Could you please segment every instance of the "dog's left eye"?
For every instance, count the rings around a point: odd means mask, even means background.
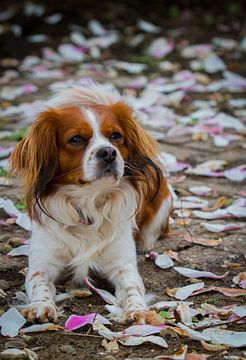
[[[116,132],[112,133],[110,136],[110,140],[116,141],[122,138],[122,135],[120,133]]]
[[[74,146],[79,146],[83,145],[87,143],[87,140],[78,135],[77,135],[73,136],[73,137],[69,139],[69,144],[70,144]]]

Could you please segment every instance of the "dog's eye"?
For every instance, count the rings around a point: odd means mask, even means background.
[[[87,140],[78,135],[73,136],[71,139],[70,137],[69,144],[70,144],[74,146],[79,146],[83,145],[87,143]]]
[[[110,140],[116,141],[122,138],[122,135],[120,133],[116,132],[112,133],[110,136]]]

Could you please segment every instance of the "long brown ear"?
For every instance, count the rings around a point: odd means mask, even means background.
[[[125,134],[125,142],[129,152],[129,156],[126,160],[126,166],[125,173],[132,178],[132,181],[137,183],[142,182],[146,183],[145,191],[148,195],[148,198],[152,199],[156,196],[163,178],[163,173],[158,165],[157,156],[157,144],[155,140],[147,134],[143,128],[136,121],[132,110],[128,105],[121,101],[112,106],[113,111],[116,113]]]
[[[10,158],[11,169],[13,174],[22,176],[24,180],[25,193],[27,205],[30,215],[32,216],[37,214],[35,210],[35,205],[41,198],[47,188],[47,186],[55,175],[58,167],[58,153],[56,143],[56,139],[55,128],[52,119],[52,110],[47,111],[39,114],[38,118],[32,126],[29,132],[16,147]]]

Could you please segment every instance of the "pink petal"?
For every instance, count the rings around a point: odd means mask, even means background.
[[[97,319],[102,323],[107,325],[111,324],[110,321],[109,321],[101,315],[99,314],[93,313],[89,313],[91,314],[81,315],[83,316],[75,315],[74,314],[69,317],[65,324],[65,329],[68,330],[74,330],[84,326],[88,324],[93,324],[94,320]]]
[[[115,296],[108,292],[104,290],[100,289],[97,288],[92,285],[87,276],[86,278],[85,276],[84,280],[85,284],[96,293],[107,303],[112,305],[116,305],[117,304],[117,300]]]

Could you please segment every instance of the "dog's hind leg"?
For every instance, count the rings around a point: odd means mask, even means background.
[[[172,203],[170,194],[167,198],[163,199],[162,203],[159,208],[157,212],[153,216],[149,215],[145,222],[140,226],[140,233],[141,245],[144,250],[151,250],[155,246],[156,242],[160,236],[168,230],[169,220],[169,216]]]

